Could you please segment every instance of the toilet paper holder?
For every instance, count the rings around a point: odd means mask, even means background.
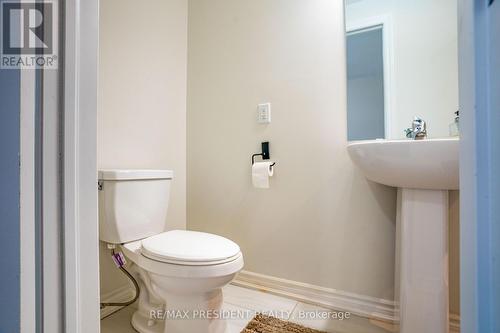
[[[262,142],[261,145],[261,153],[257,153],[252,155],[252,166],[255,162],[255,157],[260,156],[262,157],[262,160],[269,160],[270,158],[269,146],[269,142]],[[270,169],[277,163],[273,162],[270,166]]]

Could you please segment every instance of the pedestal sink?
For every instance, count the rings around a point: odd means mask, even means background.
[[[448,190],[457,190],[459,186],[459,138],[441,139],[407,140],[375,140],[350,142],[347,149],[351,158],[369,180],[398,188],[398,217],[399,227],[397,242],[400,246],[399,261],[399,294],[400,333],[444,333],[449,331],[448,286]]]

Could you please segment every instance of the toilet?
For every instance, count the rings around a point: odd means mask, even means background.
[[[223,302],[222,287],[228,284],[243,267],[243,256],[238,245],[229,239],[209,233],[181,230],[164,231],[170,228],[167,218],[170,191],[173,172],[169,170],[100,170],[99,175],[99,226],[100,240],[108,244],[108,248],[115,248],[123,253],[130,264],[128,269],[140,285],[140,295],[137,309],[132,318],[132,326],[140,333],[158,333],[162,332],[175,333],[221,333],[225,331],[226,325],[221,307]]]

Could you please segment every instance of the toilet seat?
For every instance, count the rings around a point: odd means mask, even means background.
[[[243,254],[240,252],[229,261],[222,263],[214,263],[210,264],[206,263],[204,265],[198,264],[186,264],[171,262],[173,263],[164,262],[149,258],[142,253],[142,241],[140,240],[122,244],[120,247],[124,253],[125,257],[143,269],[151,273],[180,278],[210,278],[223,276],[237,272],[243,268]]]
[[[199,232],[175,230],[152,236],[144,239],[122,244],[121,247],[124,252],[125,256],[147,271],[167,276],[186,277],[214,277],[233,273],[239,270],[243,267],[243,256],[238,245],[228,239],[218,236]],[[180,247],[174,250],[174,236],[186,242]],[[205,251],[215,243],[218,247],[218,251],[212,250],[208,253],[202,254],[201,251]],[[168,245],[164,244],[167,239],[173,241]],[[187,249],[192,245],[195,249]],[[156,255],[155,252],[161,252]]]
[[[208,233],[182,230],[173,230],[149,237],[141,241],[141,254],[148,258],[162,262],[180,265],[198,266],[199,265],[214,265],[226,263],[235,260],[240,254],[240,249],[238,245],[230,240],[220,236]]]

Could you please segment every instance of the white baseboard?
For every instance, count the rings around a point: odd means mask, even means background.
[[[360,316],[388,321],[394,321],[395,315],[395,302],[391,300],[382,299],[334,289],[327,288],[299,282],[264,275],[247,271],[241,271],[233,282],[237,285],[265,291],[274,294],[290,298],[307,303],[318,305],[326,308],[331,309],[349,312]]]
[[[241,271],[232,283],[236,285],[257,290],[266,292],[280,296],[338,311],[343,311],[352,313],[356,315],[372,319],[387,321],[398,324],[399,318],[396,308],[397,304],[395,301],[373,297],[335,289],[327,288],[300,282],[283,279],[247,271]],[[460,317],[454,314],[450,314],[450,330],[453,332],[459,332],[460,328]]]
[[[110,292],[101,295],[101,302],[125,302],[129,300],[134,297],[135,291],[127,285]],[[113,313],[121,309],[123,307],[115,306],[109,306],[100,310],[100,317],[101,319],[112,314]]]

